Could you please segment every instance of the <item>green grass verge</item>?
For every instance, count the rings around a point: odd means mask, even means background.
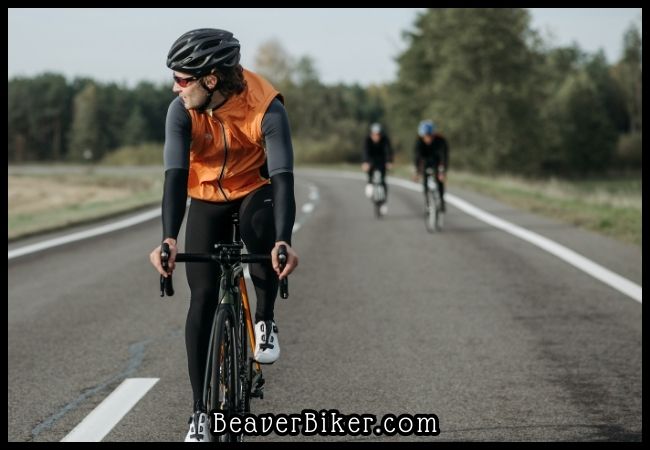
[[[449,174],[448,187],[451,192],[457,187],[478,192],[521,209],[547,216],[612,237],[621,241],[642,246],[642,176],[612,179],[571,181],[553,179],[543,180],[528,180],[511,176],[484,176],[451,170]],[[159,204],[162,193],[162,168],[130,168],[103,171],[100,166],[96,173],[47,174],[48,169],[44,168],[46,175],[23,174],[19,176],[33,176],[35,183],[46,178],[65,184],[127,188],[130,192],[127,196],[110,201],[94,202],[79,202],[58,208],[23,214],[8,214],[8,236],[10,240],[31,234],[87,221],[149,205]],[[323,166],[313,165],[308,167],[360,171],[360,165],[345,164]],[[391,175],[410,179],[410,167],[401,164],[392,170]]]
[[[454,187],[475,191],[516,207],[594,231],[621,241],[641,246],[642,242],[642,176],[610,179],[560,180],[554,178],[543,180],[533,180],[503,175],[490,177],[452,170],[448,175],[448,189],[453,192]],[[400,166],[393,171],[394,175],[406,178],[410,178],[410,167]]]
[[[13,175],[36,185],[46,183],[50,186],[61,186],[60,192],[73,189],[81,192],[100,189],[115,189],[115,196],[105,196],[101,200],[85,198],[83,194],[73,196],[55,207],[44,205],[28,212],[13,212],[10,204],[8,215],[8,237],[9,241],[35,234],[93,221],[117,214],[149,206],[159,205],[162,195],[162,185],[163,179],[159,170],[157,173],[150,171],[132,171],[121,173],[117,171],[110,173],[85,173],[21,174]],[[11,199],[12,184],[10,176],[9,188]]]

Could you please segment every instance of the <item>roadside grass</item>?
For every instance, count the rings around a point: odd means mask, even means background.
[[[10,171],[8,178],[8,241],[34,234],[92,221],[111,215],[137,209],[145,206],[160,204],[163,180],[159,171],[116,171],[108,173],[85,172],[73,173],[23,173]]]
[[[448,177],[448,189],[453,192],[454,187],[475,191],[516,207],[594,231],[621,241],[641,246],[642,242],[642,175],[605,179],[563,180],[555,178],[532,180],[509,175],[488,176],[450,170]],[[410,167],[399,166],[393,171],[396,176],[410,178]]]
[[[69,170],[64,166],[54,166],[57,171],[43,165],[35,172],[10,166],[9,177],[8,239],[12,240],[32,234],[98,219],[102,217],[150,205],[160,205],[163,179],[161,167],[113,167],[99,166],[94,169]],[[455,187],[475,191],[516,207],[594,231],[621,241],[642,246],[642,175],[605,179],[592,179],[573,181],[553,178],[532,180],[507,175],[487,176],[451,170],[448,175],[448,187],[452,193]],[[359,164],[335,164],[310,167],[361,172]],[[408,165],[398,165],[391,171],[391,175],[410,179],[412,174]]]

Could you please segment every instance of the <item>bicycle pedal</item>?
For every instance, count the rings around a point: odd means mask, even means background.
[[[265,381],[263,377],[261,372],[258,372],[253,378],[251,385],[253,387],[251,391],[251,397],[263,399],[263,393]]]
[[[256,387],[251,393],[251,397],[254,398],[264,399],[264,394],[263,387]]]

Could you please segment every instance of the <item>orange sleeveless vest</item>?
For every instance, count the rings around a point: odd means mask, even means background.
[[[261,126],[263,116],[273,99],[277,96],[283,98],[268,81],[244,68],[244,75],[247,85],[243,92],[231,97],[221,106],[212,112],[212,117],[207,113],[189,110],[192,122],[192,140],[190,148],[190,162],[188,184],[188,195],[193,198],[216,202],[233,201],[271,182],[260,175],[260,169],[266,162]]]

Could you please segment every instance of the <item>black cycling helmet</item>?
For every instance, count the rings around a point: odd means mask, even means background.
[[[240,59],[240,45],[238,40],[234,38],[231,32],[217,29],[203,28],[187,32],[178,38],[173,44],[168,54],[167,65],[170,69],[186,73],[199,77],[207,74],[216,67],[223,68],[230,68],[236,66]]]

